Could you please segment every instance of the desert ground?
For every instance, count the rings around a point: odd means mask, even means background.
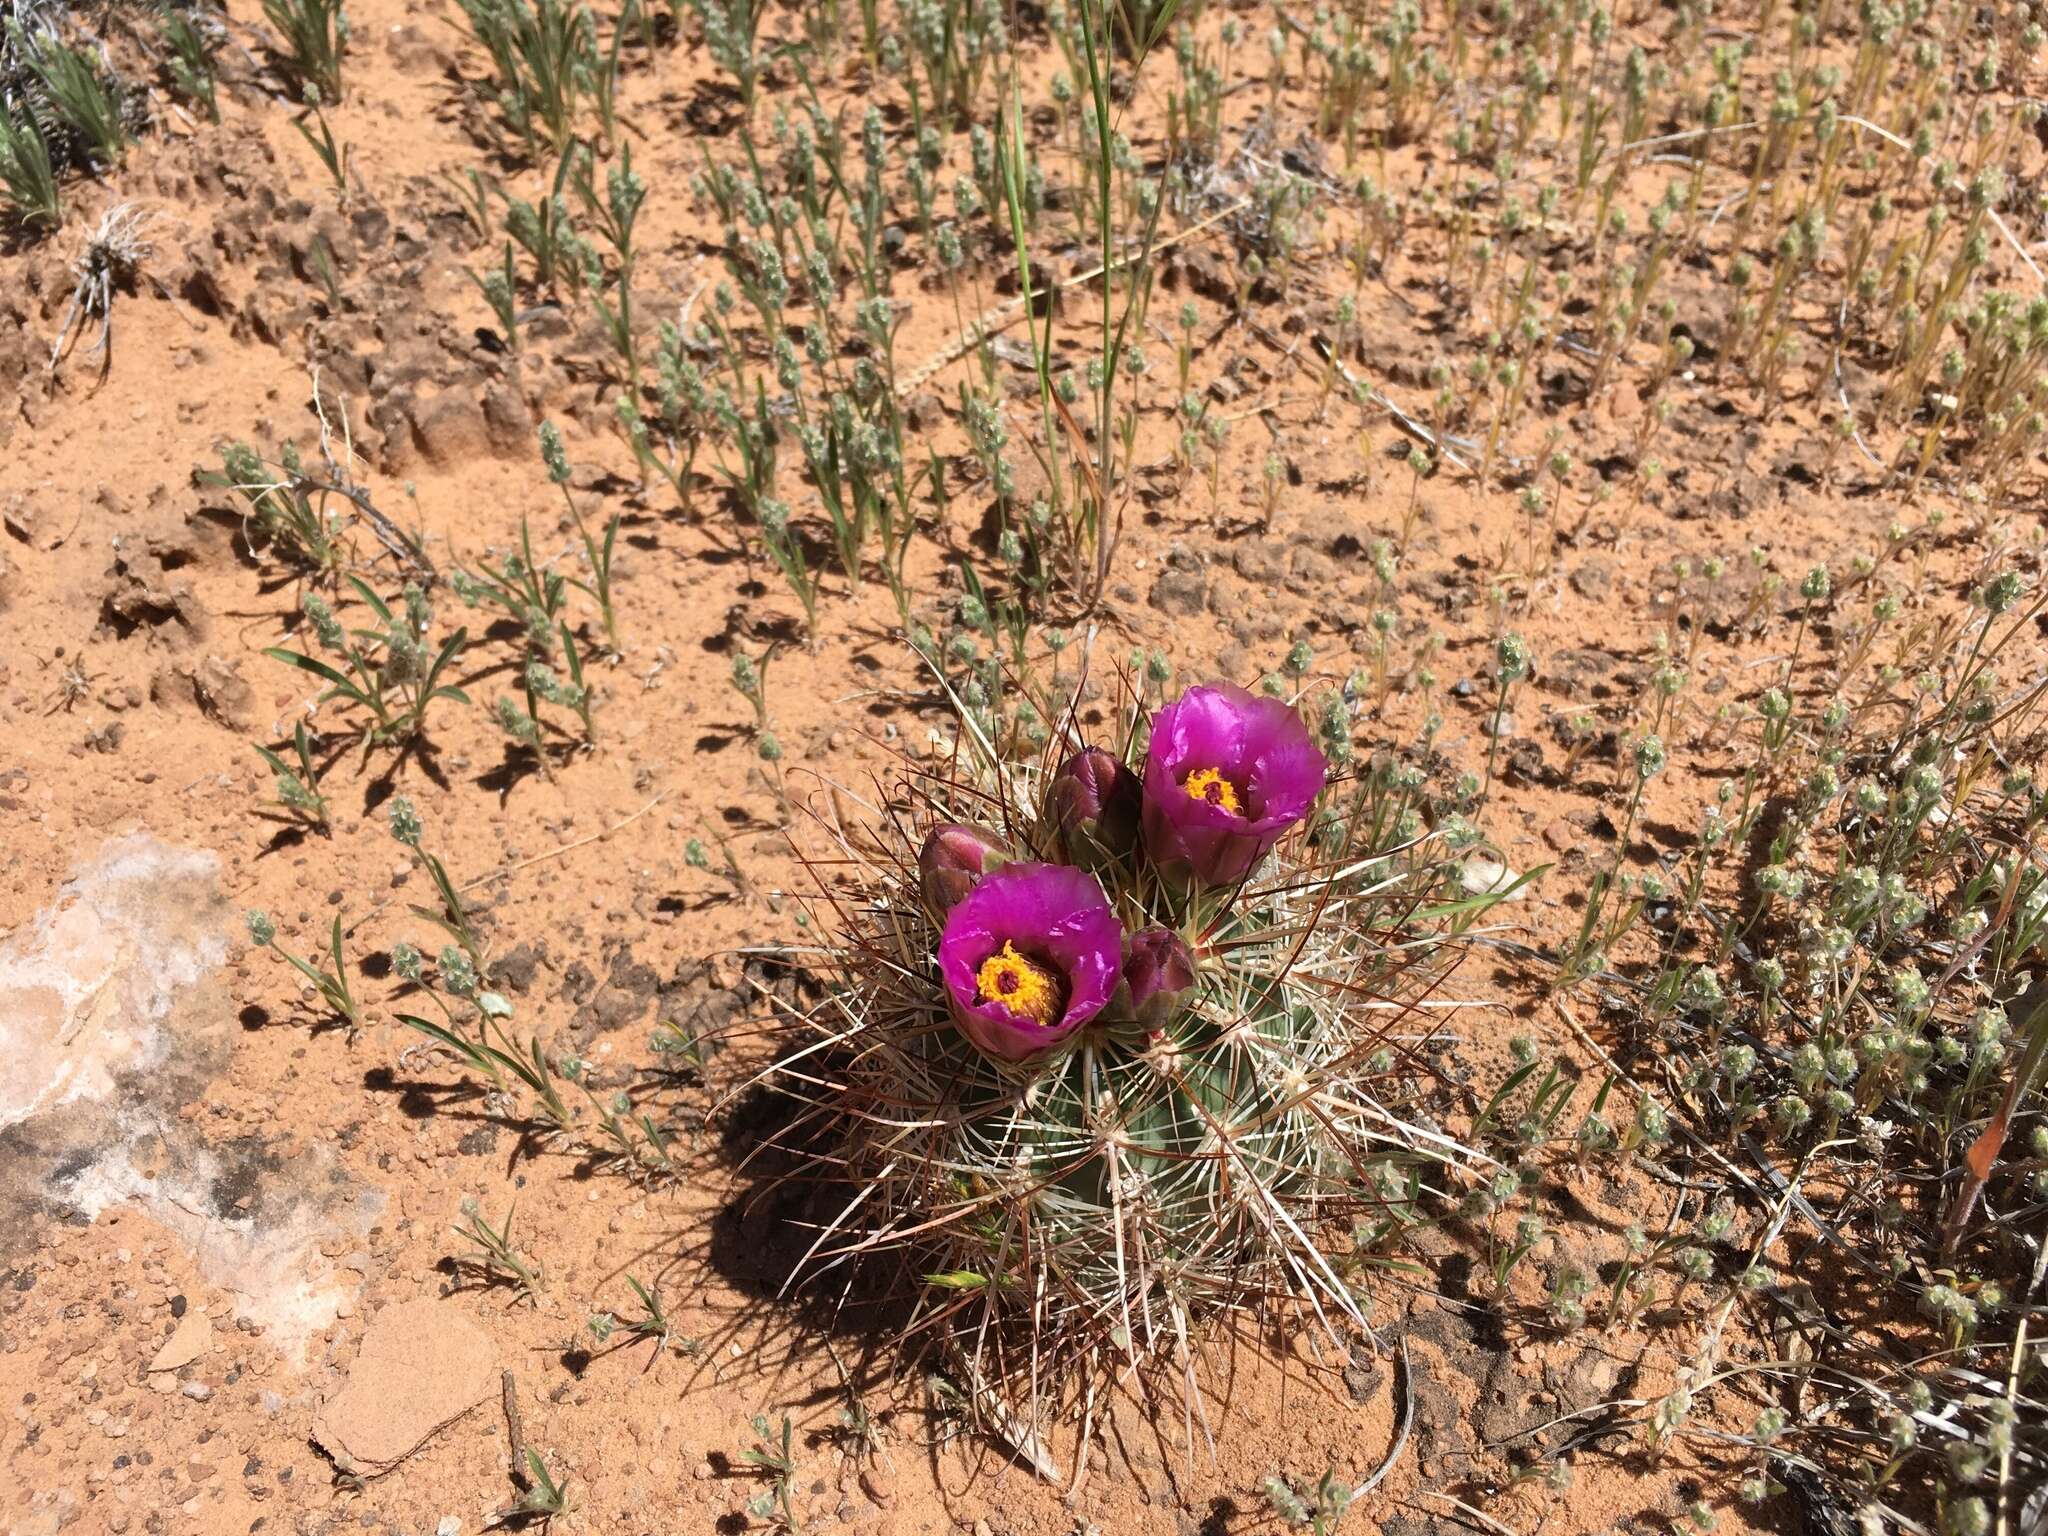
[[[1329,1533],[2048,1532],[2048,1010],[2043,973],[2048,166],[2042,5],[1931,0],[1104,2],[503,0],[11,0],[0,54],[0,1476],[4,1532],[399,1532]],[[954,1227],[829,1248],[876,1125],[847,1113],[879,971],[852,931],[918,899],[917,843],[944,799],[1017,765],[1029,785],[1083,744],[1139,751],[1153,712],[1206,683],[1276,702],[1330,770],[1313,810],[1264,854],[1312,894],[1287,943],[1387,961],[1311,1015],[1359,1049],[1287,1080],[1295,1107],[1369,1103],[1387,1119],[1231,1298],[1158,1333],[1027,1305],[1031,1264],[973,1272]],[[1201,989],[1237,961],[1201,944]]]

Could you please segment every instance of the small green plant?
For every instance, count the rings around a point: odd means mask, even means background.
[[[771,643],[758,657],[737,651],[733,659],[730,678],[732,686],[751,707],[754,717],[754,728],[757,738],[769,734],[769,714],[766,698],[766,675],[779,647]]]
[[[246,915],[246,927],[253,943],[271,950],[295,969],[313,986],[329,1009],[346,1023],[352,1035],[363,1028],[364,1015],[349,986],[342,946],[342,929],[339,914],[333,917],[328,954],[319,966],[277,944],[275,923],[265,911],[253,910]]]
[[[634,229],[648,192],[645,180],[633,170],[630,144],[620,147],[617,162],[607,169],[604,193],[600,196],[594,181],[594,156],[587,148],[572,157],[575,188],[596,229],[614,251],[609,293],[594,249],[584,247],[586,274],[584,286],[623,366],[622,383],[629,392],[638,392],[641,377],[633,307],[633,279],[636,262]]]
[[[15,49],[26,61],[56,119],[84,145],[94,162],[103,167],[118,166],[129,143],[118,76],[86,50],[69,46],[50,33],[25,34],[16,23],[8,23]]]
[[[460,950],[448,945],[441,956],[440,977],[442,985],[473,1002],[477,1008],[477,1034],[473,1038],[452,1027],[413,1015],[399,1015],[399,1021],[448,1049],[458,1059],[490,1081],[495,1094],[509,1095],[515,1083],[523,1084],[538,1105],[538,1118],[549,1135],[577,1141],[582,1133],[579,1118],[561,1093],[562,1077],[550,1063],[536,1036],[524,1049],[513,1044],[501,1020],[510,1014],[510,1007],[498,993],[480,992]],[[502,1044],[491,1043],[493,1034]]]
[[[28,228],[50,230],[61,224],[63,206],[49,139],[31,104],[25,100],[11,104],[0,98],[0,192],[4,192],[6,206],[16,222]]]
[[[794,526],[788,506],[777,498],[763,497],[757,506],[762,546],[772,562],[782,574],[804,610],[806,633],[814,645],[817,638],[818,572],[810,565],[801,533]]]
[[[534,699],[571,710],[577,715],[582,727],[585,747],[595,745],[596,737],[593,715],[594,693],[586,678],[580,651],[573,632],[565,624],[560,627],[561,652],[567,676],[566,680],[559,677],[538,658],[528,660],[524,679],[529,696]]]
[[[1503,634],[1496,643],[1496,664],[1495,669],[1496,701],[1488,726],[1488,753],[1481,793],[1490,788],[1501,737],[1506,733],[1505,724],[1512,687],[1530,674],[1531,660],[1526,642],[1516,634]]]
[[[529,1447],[524,1450],[528,1473],[525,1487],[516,1503],[496,1523],[536,1521],[545,1526],[555,1516],[569,1512],[571,1506],[567,1493],[567,1479],[557,1481],[539,1453]]]
[[[789,1415],[783,1414],[775,1426],[763,1415],[757,1415],[751,1420],[756,1442],[740,1454],[742,1463],[758,1470],[769,1479],[769,1486],[748,1503],[748,1512],[753,1518],[767,1522],[786,1532],[795,1533],[801,1529],[792,1504],[793,1486],[797,1471],[792,1449],[793,1429]]]
[[[438,909],[408,904],[414,915],[437,926],[458,945],[467,965],[471,993],[485,972],[485,947],[473,924],[470,913],[441,859],[422,847],[423,827],[413,803],[404,795],[393,797],[388,814],[388,826],[394,839],[409,849],[428,875],[439,899]]]
[[[621,514],[615,512],[607,522],[601,541],[592,535],[569,487],[572,474],[560,433],[552,422],[543,422],[539,429],[540,450],[549,478],[560,490],[583,547],[590,577],[573,583],[598,602],[609,653],[618,657],[620,650],[612,584],[612,563]]]
[[[491,308],[507,347],[516,353],[519,349],[518,329],[520,314],[517,296],[512,244],[508,240],[504,245],[501,265],[488,267],[480,274],[473,270],[464,268]]]
[[[522,515],[519,550],[496,560],[480,559],[473,570],[459,570],[451,582],[457,594],[471,608],[485,602],[501,608],[523,628],[529,655],[548,657],[553,651],[569,579],[539,563],[534,556],[529,521]]]
[[[345,195],[348,189],[349,149],[335,138],[324,112],[321,92],[317,85],[307,82],[304,91],[304,109],[293,118],[294,125],[326,169],[337,194]]]
[[[202,108],[208,120],[216,123],[220,121],[213,58],[214,40],[185,10],[169,9],[165,12],[161,34],[168,56],[166,68],[177,91],[187,99]]]
[[[343,536],[343,516],[329,510],[330,498],[338,493],[347,502],[347,493],[307,472],[294,445],[287,443],[276,465],[266,462],[244,443],[232,443],[222,451],[222,470],[201,472],[202,482],[234,491],[244,506],[244,542],[254,549],[260,544],[319,574],[337,574],[351,557]]]
[[[491,1225],[475,1199],[465,1199],[460,1206],[462,1217],[451,1229],[471,1245],[470,1249],[451,1257],[456,1270],[469,1272],[486,1286],[503,1284],[515,1287],[521,1298],[537,1308],[546,1283],[540,1263],[517,1248],[512,1241],[513,1208],[496,1228]]]
[[[333,103],[342,100],[342,61],[350,43],[350,28],[342,0],[263,0],[262,12],[280,39],[286,69],[303,87],[318,91],[318,99]]]
[[[1313,1489],[1304,1494],[1284,1477],[1276,1474],[1268,1476],[1262,1486],[1267,1501],[1277,1517],[1290,1527],[1310,1529],[1316,1536],[1327,1536],[1336,1531],[1355,1494],[1350,1487],[1337,1479],[1332,1468],[1326,1471]]]
[[[633,1338],[652,1340],[656,1345],[656,1354],[667,1348],[672,1338],[673,1326],[662,1306],[658,1294],[629,1273],[626,1278],[639,1304],[639,1310],[630,1316],[608,1311],[595,1314],[590,1321],[591,1331],[600,1343],[607,1342],[613,1334],[622,1331]]]
[[[360,578],[350,574],[348,581],[376,618],[377,627],[347,630],[319,594],[307,593],[301,604],[307,621],[322,648],[342,659],[339,667],[299,651],[267,647],[265,655],[325,680],[330,686],[316,703],[346,700],[366,710],[372,718],[362,737],[365,758],[375,745],[408,745],[424,731],[428,707],[441,699],[469,705],[469,696],[460,688],[442,680],[467,643],[467,631],[459,628],[436,647],[429,642],[429,611],[419,587],[407,585],[400,616]]]
[[[318,775],[312,759],[305,723],[301,720],[295,723],[291,745],[297,762],[289,763],[276,751],[261,744],[254,744],[254,748],[273,772],[277,804],[291,816],[323,830],[329,826],[326,801],[318,791]]]

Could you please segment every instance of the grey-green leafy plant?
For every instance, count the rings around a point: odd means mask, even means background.
[[[312,759],[307,731],[303,719],[295,722],[291,744],[296,762],[288,762],[276,751],[259,743],[254,748],[273,772],[276,803],[288,814],[324,830],[328,825],[328,812],[325,798],[318,792],[318,774]]]
[[[571,470],[559,431],[552,422],[542,422],[539,431],[540,449],[549,480],[559,488],[583,548],[590,577],[573,581],[598,603],[608,650],[615,657],[621,654],[613,590],[613,558],[621,517],[616,511],[607,521],[601,541],[592,535],[570,487]],[[575,681],[580,685],[580,666]]]
[[[469,695],[444,677],[467,643],[467,629],[459,629],[435,646],[429,635],[429,611],[418,587],[408,586],[398,614],[360,578],[352,574],[346,579],[377,620],[376,626],[347,630],[322,597],[308,592],[302,604],[308,625],[322,648],[341,659],[339,666],[301,652],[278,647],[266,648],[265,655],[318,677],[330,685],[316,703],[347,701],[362,707],[372,718],[363,732],[364,755],[377,745],[401,745],[412,742],[424,730],[429,707],[443,699],[468,706]]]
[[[223,450],[222,470],[201,472],[202,482],[232,490],[244,505],[245,541],[253,548],[266,543],[283,556],[321,575],[336,575],[349,562],[350,554],[343,536],[344,516],[329,507],[336,494],[346,503],[348,495],[306,471],[295,446],[287,442],[276,465],[265,461],[244,443],[232,443]]]
[[[452,1230],[471,1245],[469,1249],[453,1256],[452,1261],[458,1269],[468,1271],[486,1285],[506,1284],[515,1288],[522,1299],[537,1307],[546,1285],[541,1264],[515,1246],[512,1236],[514,1210],[510,1208],[502,1223],[493,1227],[475,1199],[463,1200],[460,1219]]]
[[[161,27],[161,36],[168,53],[166,68],[178,93],[203,109],[208,120],[216,123],[220,121],[213,55],[216,44],[210,30],[212,23],[203,24],[185,10],[170,8],[165,11]]]
[[[1343,1515],[1350,1506],[1355,1494],[1350,1487],[1336,1478],[1334,1468],[1326,1471],[1314,1487],[1303,1494],[1286,1478],[1278,1474],[1267,1476],[1261,1488],[1275,1515],[1287,1525],[1311,1530],[1315,1536],[1327,1536],[1336,1531]]]
[[[416,903],[408,905],[413,914],[437,927],[460,947],[473,993],[479,978],[486,974],[486,948],[474,925],[472,915],[442,860],[422,845],[424,830],[417,811],[407,796],[394,796],[388,814],[388,826],[394,839],[412,852],[435,889],[438,906],[431,908]]]
[[[537,1521],[545,1526],[556,1516],[569,1512],[572,1507],[567,1493],[568,1479],[557,1480],[545,1461],[537,1451],[528,1446],[524,1451],[527,1468],[526,1486],[512,1508],[498,1523]]]
[[[327,119],[320,89],[310,82],[305,86],[303,110],[292,118],[294,126],[324,166],[337,193],[345,196],[348,190],[349,148],[337,140]]]
[[[501,265],[487,268],[480,274],[471,269],[464,269],[490,306],[508,348],[516,353],[519,349],[519,329],[520,311],[518,305],[512,246],[509,241],[504,244]]]
[[[338,914],[333,918],[328,955],[319,966],[277,944],[275,922],[263,911],[253,910],[247,914],[246,927],[253,942],[272,951],[298,971],[316,990],[329,1009],[344,1021],[353,1035],[363,1027],[364,1015],[348,983],[346,963],[343,952],[341,920]]]
[[[741,1452],[742,1464],[759,1470],[768,1480],[769,1486],[748,1503],[748,1514],[786,1532],[795,1533],[801,1530],[792,1502],[794,1483],[797,1471],[793,1450],[793,1425],[786,1413],[773,1425],[765,1415],[757,1415],[751,1420],[756,1442]]]

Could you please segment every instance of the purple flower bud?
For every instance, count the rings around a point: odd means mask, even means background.
[[[920,891],[925,904],[934,916],[942,917],[968,895],[988,871],[1003,862],[1008,853],[989,833],[963,824],[938,824],[928,833],[918,857]]]
[[[1287,830],[1304,818],[1324,786],[1328,764],[1293,709],[1278,700],[1261,698],[1232,685],[1193,687],[1153,717],[1142,788],[1144,841],[1150,858],[1161,870],[1213,886],[1230,886],[1244,879]]]
[[[1098,747],[1087,747],[1070,757],[1054,776],[1047,792],[1047,812],[1059,831],[1071,857],[1083,861],[1096,852],[1120,856],[1136,845],[1140,827],[1141,787],[1136,776],[1115,755]]]
[[[1120,1010],[1149,1030],[1161,1030],[1184,994],[1195,983],[1196,972],[1195,958],[1187,945],[1174,931],[1155,925],[1129,935],[1117,1001]]]

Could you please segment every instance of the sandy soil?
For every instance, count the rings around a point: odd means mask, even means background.
[[[685,518],[618,441],[589,316],[546,321],[514,357],[464,268],[495,259],[462,215],[451,179],[479,163],[481,57],[450,4],[356,0],[347,98],[330,116],[354,160],[343,207],[285,111],[240,70],[218,127],[166,120],[52,240],[0,252],[0,826],[0,998],[13,998],[0,1150],[0,1530],[28,1532],[476,1531],[514,1496],[508,1393],[525,1437],[573,1487],[566,1529],[738,1532],[762,1483],[741,1461],[757,1412],[796,1424],[795,1504],[807,1530],[1024,1536],[1271,1530],[1263,1477],[1367,1476],[1410,1424],[1390,1472],[1344,1527],[1407,1536],[1451,1530],[1452,1498],[1516,1532],[1670,1531],[1712,1472],[1690,1451],[1588,1439],[1567,1492],[1514,1478],[1529,1431],[1594,1402],[1655,1400],[1699,1344],[1700,1319],[1567,1340],[1502,1329],[1457,1238],[1432,1238],[1414,1285],[1385,1284],[1372,1306],[1389,1354],[1252,1319],[1203,1343],[1201,1421],[1184,1417],[1177,1383],[1130,1384],[1086,1447],[1055,1433],[1062,1485],[1039,1480],[932,1397],[920,1361],[875,1327],[777,1297],[788,1248],[746,1087],[762,1056],[743,1028],[761,1000],[740,950],[802,942],[804,806],[859,787],[946,718],[902,644],[886,591],[829,584],[820,644],[780,650],[767,689],[780,766],[758,759],[731,660],[797,634],[798,609],[770,570],[741,559],[720,517]],[[1443,753],[1467,767],[1485,758],[1494,586],[1524,591],[1537,676],[1515,701],[1489,828],[1508,867],[1552,869],[1507,915],[1522,944],[1567,937],[1624,801],[1613,733],[1678,625],[1718,624],[1745,603],[1752,545],[1781,573],[1879,548],[1898,506],[1851,455],[1822,465],[1815,363],[1764,423],[1704,359],[1676,391],[1663,480],[1594,509],[1584,537],[1529,573],[1515,498],[1444,477],[1423,482],[1399,599],[1442,637]],[[316,395],[375,498],[443,565],[510,542],[524,513],[551,556],[574,544],[533,445],[541,418],[560,423],[586,504],[625,512],[617,574],[624,658],[599,671],[598,743],[541,775],[480,709],[448,708],[406,760],[331,751],[332,835],[313,835],[266,811],[271,777],[248,743],[284,741],[315,691],[262,654],[297,626],[298,585],[248,552],[223,493],[194,479],[232,439],[318,451]],[[1398,533],[1412,494],[1398,431],[1321,387],[1309,338],[1352,284],[1332,259],[1235,320],[1228,245],[1197,238],[1162,262],[1163,298],[1200,309],[1195,371],[1236,414],[1213,509],[1204,476],[1176,477],[1165,382],[1140,438],[1140,489],[1095,644],[1104,662],[1156,647],[1182,676],[1254,681],[1304,638],[1333,677],[1364,663],[1382,590],[1368,546]],[[500,984],[528,1022],[684,1131],[686,1175],[645,1186],[520,1138],[401,1025],[390,945],[418,934],[425,880],[381,814],[394,791],[418,805],[429,845],[479,901]],[[689,41],[629,62],[623,115],[651,195],[640,286],[665,315],[718,275],[717,222],[687,188],[730,103]],[[1446,309],[1429,279],[1439,233],[1420,221],[1384,277],[1362,287],[1352,371],[1402,401],[1427,399],[1426,363],[1484,324]],[[1729,745],[1713,711],[1762,687],[1740,634],[1711,653],[1666,732],[1673,759],[1624,858],[1641,868],[1688,844]],[[1586,1068],[1599,1017],[1565,1018],[1511,952],[1479,952],[1459,971],[1458,1069],[1484,1083],[1519,1032]],[[153,255],[115,309],[110,357],[46,367],[82,225],[115,200],[147,210]],[[398,1361],[372,1406],[424,1441],[358,1478],[315,1436],[383,1319]],[[283,943],[310,953],[338,914],[372,1022],[353,1038],[241,931],[248,908],[274,913]],[[1663,1195],[1596,1177],[1559,1190],[1544,1256],[1597,1267]],[[537,1305],[456,1275],[452,1226],[472,1198],[545,1267]],[[912,557],[922,613],[942,615],[960,596],[950,552],[983,546],[986,491],[964,470],[946,522]],[[1518,451],[1540,454],[1552,425],[1592,464],[1635,439],[1628,380],[1611,405],[1539,404]],[[591,1339],[588,1316],[629,1306],[628,1273],[657,1288],[690,1352]],[[948,296],[901,271],[899,358],[935,356],[959,330]],[[652,1078],[657,1019],[737,1037],[696,1076]],[[939,453],[965,455],[952,365],[918,407]],[[486,701],[513,685],[506,647],[473,651],[470,689]],[[1360,741],[1406,740],[1416,721],[1398,698]],[[739,881],[685,860],[690,837],[730,851]],[[1439,168],[1399,150],[1386,183],[1425,185]],[[1717,555],[1730,575],[1683,586],[1671,563]],[[869,1451],[841,1423],[856,1396],[879,1424]],[[1725,299],[1688,274],[1703,337]],[[1286,466],[1274,515],[1261,514],[1267,455]],[[1003,255],[970,268],[994,304]],[[1006,365],[1002,384],[1030,403],[1029,369]],[[1797,1530],[1799,1510],[1778,1500],[1765,1524]]]

